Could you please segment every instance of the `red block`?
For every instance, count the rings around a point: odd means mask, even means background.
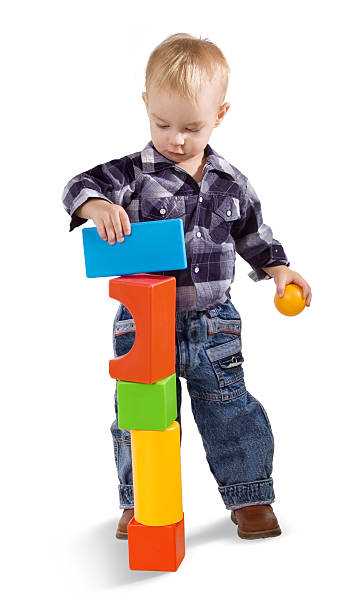
[[[135,274],[112,279],[109,282],[109,296],[124,304],[132,314],[135,323],[136,331],[135,341],[131,349],[126,355],[110,360],[109,365],[109,372],[111,377],[120,380],[151,384],[175,373],[175,316],[176,282],[174,277],[148,274]]]
[[[185,553],[184,524],[184,514],[182,520],[174,524],[162,526],[150,526],[139,523],[133,517],[128,525],[129,568],[133,570],[156,571],[176,571],[184,557]]]

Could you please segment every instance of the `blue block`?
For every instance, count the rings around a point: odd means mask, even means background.
[[[86,272],[86,277],[91,278],[109,276],[118,276],[137,273],[158,272],[170,270],[187,269],[187,263],[183,223],[183,219],[171,219],[166,220],[131,223],[131,234],[125,237],[123,242],[112,245],[101,239],[95,227],[82,229]]]

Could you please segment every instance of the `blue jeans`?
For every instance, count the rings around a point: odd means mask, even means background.
[[[200,433],[210,469],[218,485],[218,489],[227,509],[233,509],[256,504],[271,504],[274,500],[273,482],[271,477],[274,445],[272,430],[266,413],[261,403],[250,394],[245,387],[241,343],[241,318],[229,297],[226,302],[208,311],[189,311],[176,313],[176,364],[178,413],[177,420],[181,424],[181,377],[186,379],[193,415]],[[116,419],[111,426],[119,483],[120,508],[130,508],[134,506],[133,494],[130,431],[118,429]],[[114,321],[114,355],[119,356],[128,352],[135,341],[134,322],[130,312],[121,303]],[[117,403],[115,394],[115,407],[117,415]]]

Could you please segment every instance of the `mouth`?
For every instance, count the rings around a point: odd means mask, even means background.
[[[170,151],[167,152],[172,155],[179,156],[183,155],[185,153],[177,153]]]

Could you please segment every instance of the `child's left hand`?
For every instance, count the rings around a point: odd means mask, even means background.
[[[279,298],[283,296],[286,285],[293,283],[298,285],[302,288],[303,292],[303,296],[306,301],[305,305],[309,307],[311,302],[312,296],[311,288],[307,282],[303,278],[300,274],[283,265],[267,268],[263,268],[269,275],[273,277],[277,287],[277,294]]]

